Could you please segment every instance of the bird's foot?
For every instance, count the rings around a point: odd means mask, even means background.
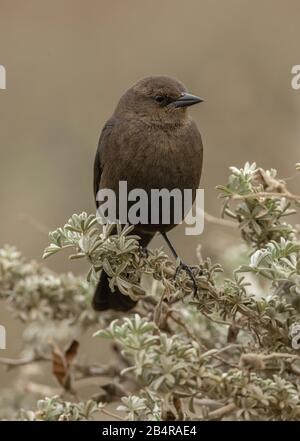
[[[147,258],[149,257],[149,252],[147,248],[142,246],[140,246],[140,253],[142,257]]]
[[[195,276],[193,272],[193,269],[197,269],[197,267],[190,266],[181,261],[177,267],[175,273],[174,278],[175,280],[181,270],[184,270],[189,276],[193,284],[194,295],[198,294],[197,293],[197,285]]]

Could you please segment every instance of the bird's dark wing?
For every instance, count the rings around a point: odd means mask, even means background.
[[[101,133],[95,158],[94,163],[94,196],[97,208],[98,204],[96,200],[96,196],[98,191],[102,173],[101,158],[104,148],[107,148],[109,143],[109,139],[113,128],[115,124],[115,120],[116,119],[112,118],[111,119],[107,121]]]

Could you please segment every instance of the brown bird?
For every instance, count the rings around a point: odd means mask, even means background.
[[[204,100],[187,92],[185,86],[180,82],[168,76],[151,76],[139,81],[126,91],[120,100],[113,115],[106,123],[102,131],[99,142],[94,165],[94,190],[95,200],[98,190],[105,188],[112,189],[118,198],[119,181],[127,181],[128,191],[138,188],[143,189],[149,194],[152,189],[193,189],[193,198],[199,184],[202,170],[203,148],[200,134],[195,123],[188,114],[186,108]],[[116,288],[114,292],[110,290],[107,275],[103,269],[93,300],[93,306],[95,310],[105,310],[110,309],[126,311],[134,307],[136,303],[129,297],[124,295]],[[141,236],[140,245],[146,248],[156,232],[160,232],[168,244],[174,256],[178,258],[177,253],[167,237],[166,232],[174,227],[174,223],[162,224],[160,217],[157,224],[136,224],[133,233]],[[178,270],[185,269],[193,279],[191,269],[181,261]]]

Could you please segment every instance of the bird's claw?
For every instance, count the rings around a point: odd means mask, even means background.
[[[149,257],[149,252],[147,248],[142,246],[140,246],[140,253],[142,257],[147,258]]]
[[[193,272],[193,268],[197,269],[196,268],[198,267],[193,267],[188,265],[181,261],[177,267],[175,273],[174,278],[175,280],[181,270],[184,270],[189,276],[193,284],[194,292],[195,297],[197,293],[197,285],[194,273]]]

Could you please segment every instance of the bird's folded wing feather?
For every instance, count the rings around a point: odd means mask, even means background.
[[[94,195],[97,208],[98,204],[96,200],[96,196],[99,190],[99,186],[101,178],[102,170],[101,159],[104,149],[109,147],[109,141],[111,133],[115,124],[115,120],[116,119],[112,118],[107,121],[101,133],[96,154],[94,162]]]

